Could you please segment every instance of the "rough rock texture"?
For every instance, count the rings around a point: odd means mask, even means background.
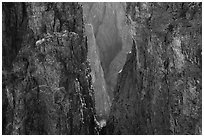
[[[16,56],[12,66],[7,65],[12,68],[11,71],[3,71],[3,134],[98,134],[97,128],[98,124],[96,120],[94,96],[90,72],[90,66],[87,60],[87,39],[84,35],[83,28],[82,7],[76,3],[3,3],[3,25],[5,30],[3,30],[3,39],[11,39],[11,44],[4,41],[3,42],[4,49],[9,51],[14,45],[16,39],[13,38],[17,36],[24,40],[19,42],[17,46],[20,50],[15,52]],[[21,27],[25,29],[18,31],[19,28],[18,22],[23,21],[27,22]],[[3,52],[6,54],[3,59],[6,63],[7,56],[10,62],[14,57],[10,58],[7,52]],[[11,34],[10,29],[15,29],[12,31],[17,31],[16,35],[6,36]],[[15,19],[11,17],[15,15]],[[26,34],[22,36],[17,35]],[[13,23],[15,23],[13,28]]]
[[[30,39],[29,40],[28,42],[32,42],[32,39],[30,38],[24,38],[30,36],[26,33],[28,30],[27,25],[28,27],[28,20],[26,12],[26,4],[24,3],[2,3],[2,66],[3,66],[2,70],[11,70],[12,68],[12,62],[15,58],[23,43],[26,39]]]
[[[201,86],[202,80],[202,43],[201,39],[202,33],[201,11],[202,7],[202,3],[127,3],[127,11],[131,27],[132,25],[132,32],[134,44],[121,73],[120,73],[114,95],[114,99],[107,124],[101,131],[104,134],[202,134],[201,130],[202,128],[202,84]]]
[[[2,128],[3,134],[5,133],[6,123],[7,123],[6,112],[8,108],[8,100],[5,89],[7,84],[7,80],[12,79],[7,76],[7,71],[9,72],[12,68],[12,63],[17,55],[21,47],[24,43],[34,43],[34,39],[31,38],[27,32],[29,31],[28,27],[28,21],[27,14],[25,14],[26,8],[25,3],[2,3],[2,113]]]
[[[202,3],[82,3],[83,7],[76,3],[2,3],[2,52],[3,56],[2,71],[2,128],[3,134],[202,134],[202,58]]]

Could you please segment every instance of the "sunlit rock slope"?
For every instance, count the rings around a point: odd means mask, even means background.
[[[113,90],[116,84],[118,72],[122,69],[126,59],[126,55],[130,50],[132,42],[130,32],[130,27],[126,23],[125,9],[126,3],[98,3],[82,3],[84,12],[84,20],[85,24],[90,24],[93,28],[93,37],[95,37],[95,49],[97,49],[97,59],[99,63],[98,66],[101,72],[97,74],[95,85],[96,91],[95,89],[96,95],[96,109],[98,105],[99,107],[101,109],[107,109],[105,110],[100,110],[107,114],[109,111],[110,107],[113,97]],[[100,107],[99,104],[103,103],[106,104],[107,108]],[[101,85],[104,89],[99,88]],[[91,68],[94,70],[96,66]],[[85,29],[86,32],[87,30],[90,34],[89,30]],[[92,55],[92,53],[89,54]],[[89,37],[88,40],[89,42]]]

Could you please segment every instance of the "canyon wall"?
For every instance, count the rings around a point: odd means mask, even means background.
[[[84,3],[63,3],[59,2],[53,3],[2,3],[2,102],[2,134],[59,134],[104,134],[108,135],[147,134],[169,134],[202,134],[202,3],[156,3]]]
[[[2,86],[3,104],[3,118],[2,128],[3,134],[9,134],[20,135],[24,134],[51,135],[56,134],[60,135],[65,134],[98,134],[98,123],[96,119],[94,92],[92,85],[91,71],[87,57],[88,48],[87,43],[87,39],[84,34],[83,17],[83,11],[81,6],[77,3],[3,3],[3,46],[4,52],[3,57],[3,82]],[[14,53],[10,57],[9,53]]]
[[[162,135],[177,134],[181,135],[186,134],[202,134],[202,62],[202,42],[201,38],[202,34],[202,26],[201,15],[202,3],[127,3],[127,11],[129,22],[132,27],[133,43],[131,53],[129,53],[125,64],[122,71],[118,77],[118,81],[114,93],[114,97],[106,127],[103,128],[101,132],[104,134],[149,134],[157,134]]]

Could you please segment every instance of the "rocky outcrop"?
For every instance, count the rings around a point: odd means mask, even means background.
[[[201,62],[201,27],[201,3],[127,3],[127,11],[130,21],[130,25],[132,26],[133,42],[132,50],[128,56],[125,64],[119,76],[109,117],[107,122],[107,126],[102,129],[103,134],[201,134],[202,121],[201,96],[202,67]]]
[[[12,70],[3,72],[3,92],[4,96],[3,109],[3,134],[98,134],[98,123],[96,119],[94,96],[94,92],[91,79],[89,62],[87,60],[87,39],[84,35],[83,31],[82,16],[82,7],[76,3],[23,3],[25,7],[23,13],[26,14],[28,24],[23,26],[33,32],[25,31],[24,33],[31,35],[30,37],[26,37],[24,42],[20,43],[20,49],[13,63]],[[21,3],[11,3],[13,4],[3,3],[6,20],[8,9],[16,10],[14,7],[20,8]],[[4,24],[4,26],[9,26],[5,29],[10,28],[10,24]],[[34,39],[33,43],[29,43],[30,38]],[[4,45],[9,47],[11,45]]]

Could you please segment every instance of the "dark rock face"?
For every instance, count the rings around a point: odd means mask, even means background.
[[[83,7],[77,3],[2,3],[2,22],[3,55],[2,80],[2,128],[3,134],[92,134],[202,134],[202,68],[202,12],[202,3],[132,3],[120,4],[106,3],[90,4],[91,14],[96,10],[100,16],[91,21],[92,25],[83,26]],[[114,89],[114,93],[110,95],[113,100],[110,104],[107,93]],[[123,12],[124,7],[120,5],[126,5],[126,18]],[[130,42],[133,49],[125,56],[129,49]],[[106,36],[109,31],[114,35]],[[100,23],[100,19],[105,22]],[[97,88],[97,98],[95,94]],[[96,113],[96,105],[98,113]]]
[[[83,32],[82,15],[82,10],[77,3],[26,3],[26,4],[24,11],[27,15],[28,24],[23,27],[30,29],[32,36],[27,38],[27,39],[18,45],[21,47],[13,63],[12,72],[6,71],[3,74],[3,134],[97,134],[97,124],[95,111],[94,92],[92,87],[89,63],[87,61],[87,40],[84,36]],[[12,9],[19,9],[24,3],[11,3],[13,4],[4,3],[3,5],[5,10]],[[10,29],[11,22],[3,25]],[[35,42],[29,44],[29,38],[33,38]],[[7,17],[7,11],[5,11],[5,20]],[[29,31],[23,32],[29,34]],[[9,47],[11,45],[4,45]]]
[[[107,126],[102,129],[103,134],[201,134],[202,120],[202,101],[201,94],[202,90],[201,80],[202,82],[201,57],[200,52],[202,48],[201,35],[202,37],[201,28],[201,3],[127,3],[127,11],[132,27],[134,42],[131,53],[128,56],[122,71],[119,76],[117,85],[115,89],[115,93]]]
[[[11,70],[12,68],[12,62],[15,58],[22,45],[23,41],[25,41],[25,36],[26,38],[28,28],[25,26],[28,26],[28,19],[26,13],[26,7],[25,3],[2,3],[2,51],[3,49],[2,56],[3,57],[2,60],[3,70]],[[31,39],[28,40],[32,41]]]

